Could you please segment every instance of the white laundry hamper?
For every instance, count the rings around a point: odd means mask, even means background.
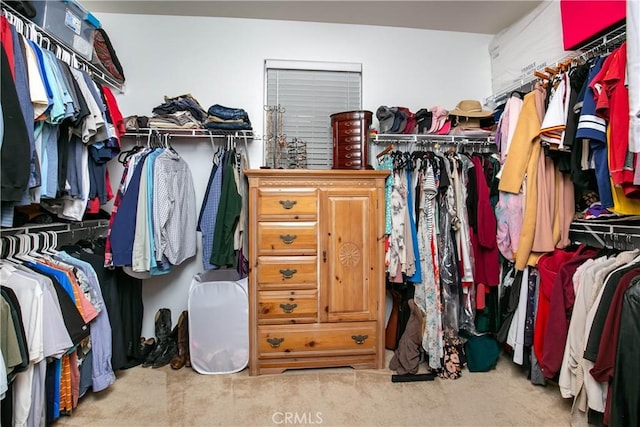
[[[239,372],[247,367],[249,358],[248,303],[248,279],[232,280],[218,280],[225,274],[215,269],[194,275],[191,283],[188,300],[189,324],[189,344],[191,365],[194,370],[201,374],[225,374]]]

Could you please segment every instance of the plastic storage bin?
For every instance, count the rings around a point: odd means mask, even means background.
[[[201,374],[225,374],[238,372],[246,368],[249,360],[248,295],[248,282],[247,278],[236,281],[228,280],[219,280],[220,274],[213,270],[195,275],[191,282],[188,301],[189,321],[189,344],[192,369]]]
[[[34,23],[43,29],[61,42],[68,46],[77,53],[88,60],[92,59],[95,30],[101,26],[98,19],[90,13],[81,5],[76,0],[51,0],[49,1],[38,1],[32,2],[36,10],[36,16],[32,19]]]

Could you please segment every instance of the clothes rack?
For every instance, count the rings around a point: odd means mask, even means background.
[[[72,67],[83,70],[88,73],[91,78],[97,82],[111,87],[120,93],[124,93],[124,84],[119,82],[112,77],[102,71],[90,62],[74,52],[70,47],[42,28],[38,26],[33,22],[19,13],[4,2],[0,2],[2,13],[15,27],[17,31],[43,48],[52,51],[60,59],[64,61]]]
[[[215,152],[216,144],[223,144],[226,146],[233,144],[238,140],[242,141],[245,153],[247,153],[247,162],[248,160],[248,141],[260,138],[254,134],[252,130],[213,130],[199,128],[195,129],[163,128],[140,128],[135,130],[128,130],[122,137],[135,138],[144,138],[148,141],[154,135],[166,136],[170,139],[191,138],[206,138],[210,141],[212,148]]]
[[[626,39],[626,25],[622,24],[614,28],[581,47],[578,51],[574,51],[561,58],[541,64],[539,68],[543,70],[553,64],[553,68],[557,68],[559,64],[567,62],[581,61],[586,60],[605,51],[614,49],[622,44]],[[498,105],[503,103],[509,96],[512,92],[517,91],[528,92],[532,90],[538,78],[536,75],[532,74],[528,78],[523,79],[500,91],[486,98],[484,104],[487,105]]]
[[[58,246],[62,246],[75,243],[79,240],[85,239],[86,240],[105,236],[109,222],[108,220],[101,219],[99,220],[90,220],[74,223],[35,224],[22,227],[10,228],[3,228],[0,232],[0,237],[3,241],[3,246],[7,237],[12,236],[26,235],[33,237],[48,239],[54,234]]]
[[[631,217],[628,219],[619,219],[603,222],[598,222],[591,220],[577,220],[572,222],[569,231],[569,236],[572,241],[588,245],[593,247],[617,249],[620,250],[631,250],[640,247],[640,217]]]
[[[496,147],[494,136],[481,136],[451,135],[412,134],[378,134],[370,141],[376,144],[387,144],[385,145],[395,144],[395,149],[404,150],[400,147],[408,147],[408,151],[412,149],[413,145],[428,146],[432,148],[437,149],[444,147],[448,147],[459,151],[459,148],[470,148],[474,151],[479,152],[494,152]]]

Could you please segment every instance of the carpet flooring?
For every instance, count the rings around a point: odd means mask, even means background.
[[[474,373],[464,370],[462,377],[456,380],[437,379],[428,382],[392,383],[390,370],[356,370],[348,368],[293,370],[277,375],[250,377],[247,370],[230,375],[202,375],[189,368],[174,371],[168,366],[156,369],[137,367],[117,373],[118,379],[112,387],[100,393],[89,393],[83,397],[71,416],[66,416],[55,422],[56,426],[289,426],[297,425],[336,426],[568,426],[572,424],[570,414],[571,402],[561,398],[557,386],[550,384],[545,387],[532,385],[526,378],[525,373],[505,356],[501,356],[496,369],[486,373]],[[387,352],[387,364],[393,353]]]

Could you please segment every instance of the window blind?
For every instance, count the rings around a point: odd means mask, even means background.
[[[272,68],[266,65],[266,101],[268,106],[279,106],[285,110],[283,120],[283,132],[287,141],[291,141],[295,138],[306,142],[307,156],[307,169],[330,169],[332,165],[332,140],[330,115],[339,112],[361,109],[361,71],[340,71]]]

